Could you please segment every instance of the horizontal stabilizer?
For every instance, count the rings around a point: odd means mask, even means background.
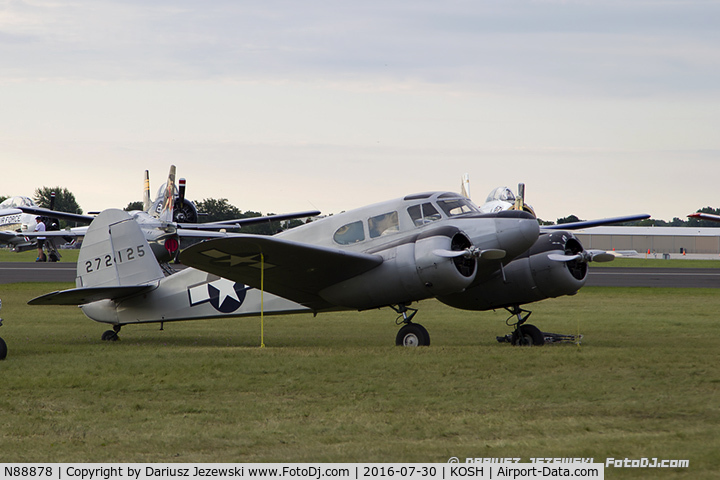
[[[34,298],[27,303],[30,305],[81,305],[101,300],[114,300],[133,295],[154,289],[157,285],[137,285],[135,286],[97,287],[83,288],[79,288],[52,292],[42,296]]]

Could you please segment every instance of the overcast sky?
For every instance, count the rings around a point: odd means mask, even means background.
[[[329,214],[417,192],[435,190],[459,191],[461,174],[470,173],[472,198],[479,204],[496,186],[527,184],[527,199],[541,218],[551,220],[573,214],[586,219],[646,212],[667,221],[706,206],[719,207],[720,133],[720,1],[603,0],[587,1],[444,0],[380,1],[170,1],[0,0],[0,195],[32,195],[37,187],[68,187],[86,212],[141,201],[143,170],[150,170],[153,195],[173,163],[187,180],[189,199],[226,198],[240,209],[279,213],[314,208]]]

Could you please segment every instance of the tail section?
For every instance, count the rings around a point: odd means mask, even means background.
[[[78,288],[118,286],[144,285],[163,278],[164,274],[159,266],[145,237],[136,221],[132,219],[128,213],[121,210],[110,209],[102,212],[89,226],[78,258],[76,283]]]
[[[82,305],[105,300],[117,300],[155,289],[164,275],[151,250],[149,245],[136,221],[126,212],[121,210],[112,209],[103,211],[92,222],[87,231],[78,259],[76,284],[77,288],[68,290],[53,292],[33,299],[27,303],[33,305]],[[117,323],[111,319],[107,323]]]
[[[176,186],[175,188],[176,167],[171,164],[167,182],[160,191],[149,213],[153,216],[164,222],[173,222],[173,214]]]

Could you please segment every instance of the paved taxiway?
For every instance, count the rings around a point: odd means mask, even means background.
[[[590,269],[586,286],[648,287],[693,288],[720,288],[720,269],[708,268],[636,268],[614,267],[597,267]]]
[[[587,286],[651,287],[716,288],[720,288],[720,269],[698,268],[630,268],[608,267],[596,267],[590,269]],[[72,263],[45,263],[5,262],[0,264],[0,284],[20,282],[74,282],[76,275],[76,265]]]

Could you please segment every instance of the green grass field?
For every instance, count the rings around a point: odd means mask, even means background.
[[[474,313],[451,309],[434,301],[422,302],[417,320],[430,330],[432,346],[418,349],[395,348],[395,313],[389,310],[278,317],[265,319],[265,348],[259,348],[259,318],[172,323],[165,325],[126,326],[115,344],[98,340],[105,327],[88,319],[75,307],[32,307],[24,305],[30,298],[71,284],[16,284],[0,286],[5,324],[0,330],[9,347],[8,359],[0,363],[4,393],[0,400],[0,462],[446,462],[449,457],[554,457],[631,458],[690,459],[689,470],[611,469],[606,478],[715,478],[720,468],[717,434],[720,417],[717,320],[714,314],[720,310],[720,291],[707,289],[643,289],[585,288],[577,295],[534,304],[531,322],[550,332],[584,334],[582,345],[565,344],[525,349],[497,343],[494,337],[508,333],[505,311]]]

